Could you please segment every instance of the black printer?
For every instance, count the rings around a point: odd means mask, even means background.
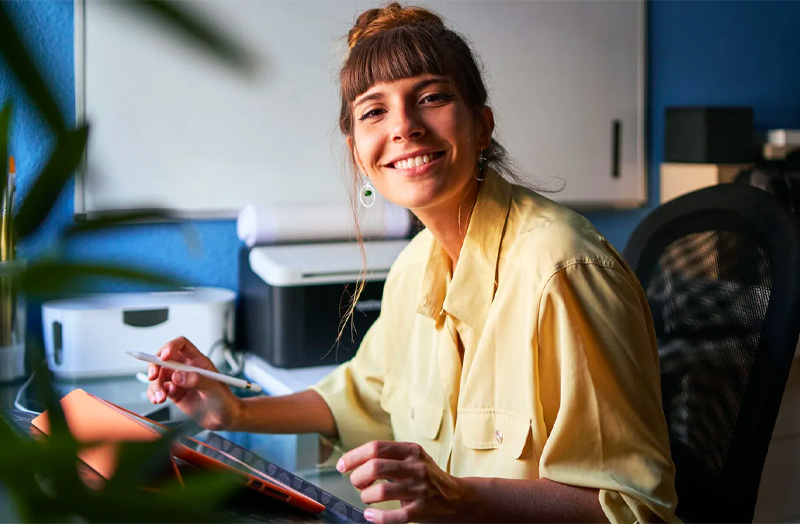
[[[261,357],[274,367],[290,368],[339,364],[353,357],[366,331],[379,315],[383,286],[390,267],[409,240],[364,241],[366,260],[366,283],[353,315],[354,331],[348,323],[338,346],[336,340],[341,320],[346,313],[359,276],[362,272],[363,258],[356,242],[341,242],[260,246],[240,250],[239,293],[237,308],[236,347]]]

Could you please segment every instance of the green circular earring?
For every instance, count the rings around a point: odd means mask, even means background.
[[[359,194],[359,199],[362,205],[367,208],[371,207],[374,205],[376,198],[374,187],[371,184],[368,177],[365,177],[366,181],[364,185],[361,188]]]

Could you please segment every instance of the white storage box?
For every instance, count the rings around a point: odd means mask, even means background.
[[[132,374],[146,369],[147,365],[123,353],[127,351],[157,352],[166,342],[183,335],[205,354],[211,353],[211,358],[218,367],[223,361],[223,346],[233,338],[235,292],[219,288],[195,288],[186,291],[139,293],[116,293],[89,295],[70,299],[50,301],[43,304],[43,327],[46,358],[49,367],[59,379],[74,379]]]

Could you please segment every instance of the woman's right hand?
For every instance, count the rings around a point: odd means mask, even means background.
[[[237,418],[241,408],[241,399],[235,396],[228,386],[220,382],[195,373],[174,370],[154,364],[148,364],[148,378],[151,382],[148,387],[147,396],[152,403],[161,404],[169,398],[186,414],[206,429],[217,430],[229,429]],[[183,337],[179,337],[166,344],[156,355],[165,361],[171,360],[217,372],[213,363],[194,346],[190,341]]]

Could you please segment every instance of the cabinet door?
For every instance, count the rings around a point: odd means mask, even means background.
[[[282,203],[347,203],[344,144],[336,129],[338,106],[337,73],[347,49],[343,40],[357,13],[376,4],[363,1],[254,1],[194,2],[190,4],[252,50],[258,66],[255,76],[240,78],[194,49],[179,45],[149,20],[104,0],[76,0],[76,94],[79,117],[91,120],[94,132],[87,151],[86,168],[76,187],[76,213],[158,206],[172,207],[193,216],[234,216],[243,206]],[[546,190],[561,189],[550,197],[578,207],[623,207],[641,204],[645,198],[645,171],[643,147],[644,9],[643,1],[424,1],[467,37],[483,61],[499,136],[530,185]]]
[[[563,1],[434,2],[429,3],[455,24],[473,42],[483,61],[490,93],[490,102],[495,111],[498,137],[518,164],[527,181],[538,187],[563,190],[548,196],[556,200],[581,207],[627,207],[642,204],[646,198],[646,171],[643,136],[644,124],[644,3],[637,1]]]

